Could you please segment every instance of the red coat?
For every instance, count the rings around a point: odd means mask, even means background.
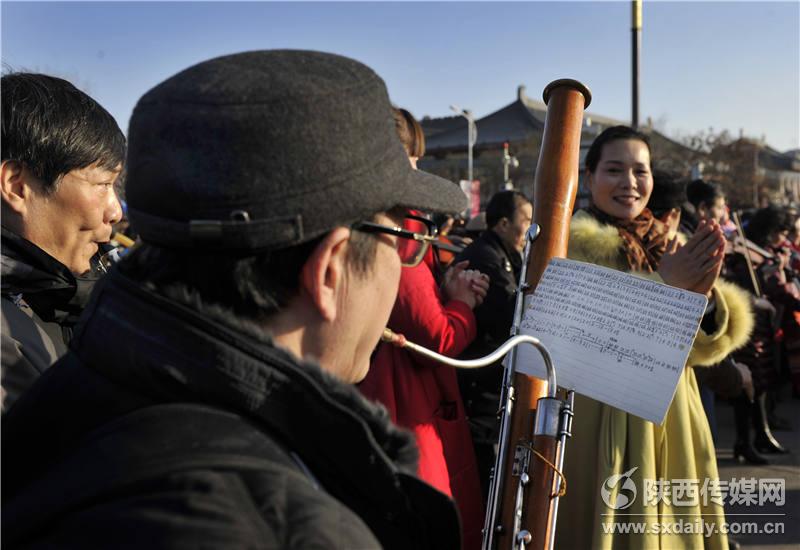
[[[414,432],[420,453],[419,477],[455,499],[461,514],[464,548],[470,550],[480,548],[484,511],[475,455],[454,368],[430,362],[397,347],[381,343],[373,359],[369,373],[359,387],[364,395],[385,405],[395,423]],[[476,336],[476,321],[470,306],[456,299],[445,303],[429,266],[423,263],[413,268],[403,268],[397,298],[388,325],[393,331],[403,334],[411,341],[448,356],[458,356]]]

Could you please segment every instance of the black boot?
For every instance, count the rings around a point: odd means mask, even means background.
[[[753,409],[753,420],[756,431],[754,446],[758,452],[772,454],[784,454],[790,452],[780,444],[775,438],[771,431],[767,421],[766,404],[766,393],[763,392],[757,395]]]
[[[784,447],[772,436],[762,432],[757,435],[754,442],[754,447],[758,452],[768,454],[787,454],[791,451]]]
[[[758,454],[753,447],[754,446],[737,443],[734,447],[733,453],[734,455],[734,460],[740,463],[745,463],[753,465],[769,465],[769,460]]]
[[[756,465],[764,465],[769,463],[768,460],[758,454],[750,443],[750,421],[753,405],[743,392],[738,398],[733,401],[735,424],[737,437],[733,452],[735,460],[739,462],[745,462]]]

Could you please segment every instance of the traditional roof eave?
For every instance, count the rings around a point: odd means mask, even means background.
[[[533,116],[523,103],[517,100],[497,111],[475,121],[477,129],[477,140],[474,147],[478,149],[486,149],[501,146],[505,142],[515,142],[524,141],[535,135],[541,135],[544,129],[543,123]],[[460,123],[457,128],[426,136],[426,149],[432,153],[458,149],[463,151],[467,146],[467,120],[461,117]]]
[[[505,142],[515,143],[528,140],[534,136],[539,136],[543,134],[547,108],[544,102],[526,97],[526,86],[519,85],[516,101],[476,121],[478,136],[474,151],[500,149]],[[423,120],[423,128],[426,134],[426,149],[430,154],[438,155],[454,152],[464,152],[467,148],[467,120],[460,116]],[[586,147],[605,129],[612,126],[630,124],[628,122],[586,112],[583,117],[582,133],[581,138],[582,146]],[[692,149],[651,128],[643,127],[642,131],[688,154],[695,153]]]

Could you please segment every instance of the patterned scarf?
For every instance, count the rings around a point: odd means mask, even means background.
[[[609,215],[592,205],[586,211],[602,223],[616,227],[623,241],[622,248],[631,271],[641,271],[650,273],[657,270],[661,258],[666,249],[668,242],[668,227],[654,216],[649,209],[645,208],[639,216],[632,220],[622,220]]]

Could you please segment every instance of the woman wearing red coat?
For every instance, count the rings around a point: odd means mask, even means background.
[[[364,395],[386,406],[394,422],[414,432],[420,453],[418,473],[421,479],[454,498],[460,511],[465,550],[480,547],[484,515],[481,490],[470,433],[453,368],[428,361],[407,351],[388,344],[381,344],[373,357],[369,373],[359,387]],[[458,356],[476,336],[476,322],[472,309],[482,301],[488,287],[487,277],[467,268],[467,261],[452,267],[445,275],[441,290],[434,274],[436,267],[431,253],[416,267],[402,269],[398,296],[387,327],[418,344],[448,356]],[[420,157],[424,149],[421,128],[417,133],[404,112],[399,109],[395,114],[400,136],[411,158]]]
[[[359,387],[364,395],[385,405],[395,423],[413,431],[419,448],[419,477],[455,499],[461,515],[465,549],[480,546],[480,530],[483,524],[483,507],[480,485],[471,437],[453,368],[428,361],[407,351],[388,344],[381,344],[373,358],[369,373]],[[450,299],[442,295],[429,265],[424,262],[418,266],[402,270],[398,296],[387,326],[418,344],[448,356],[458,356],[476,335],[476,322],[472,309],[477,305],[479,293],[471,289],[470,273],[462,263],[449,272],[451,283],[444,286],[445,292],[453,288],[457,297]],[[471,299],[462,296],[471,293],[476,297]]]

